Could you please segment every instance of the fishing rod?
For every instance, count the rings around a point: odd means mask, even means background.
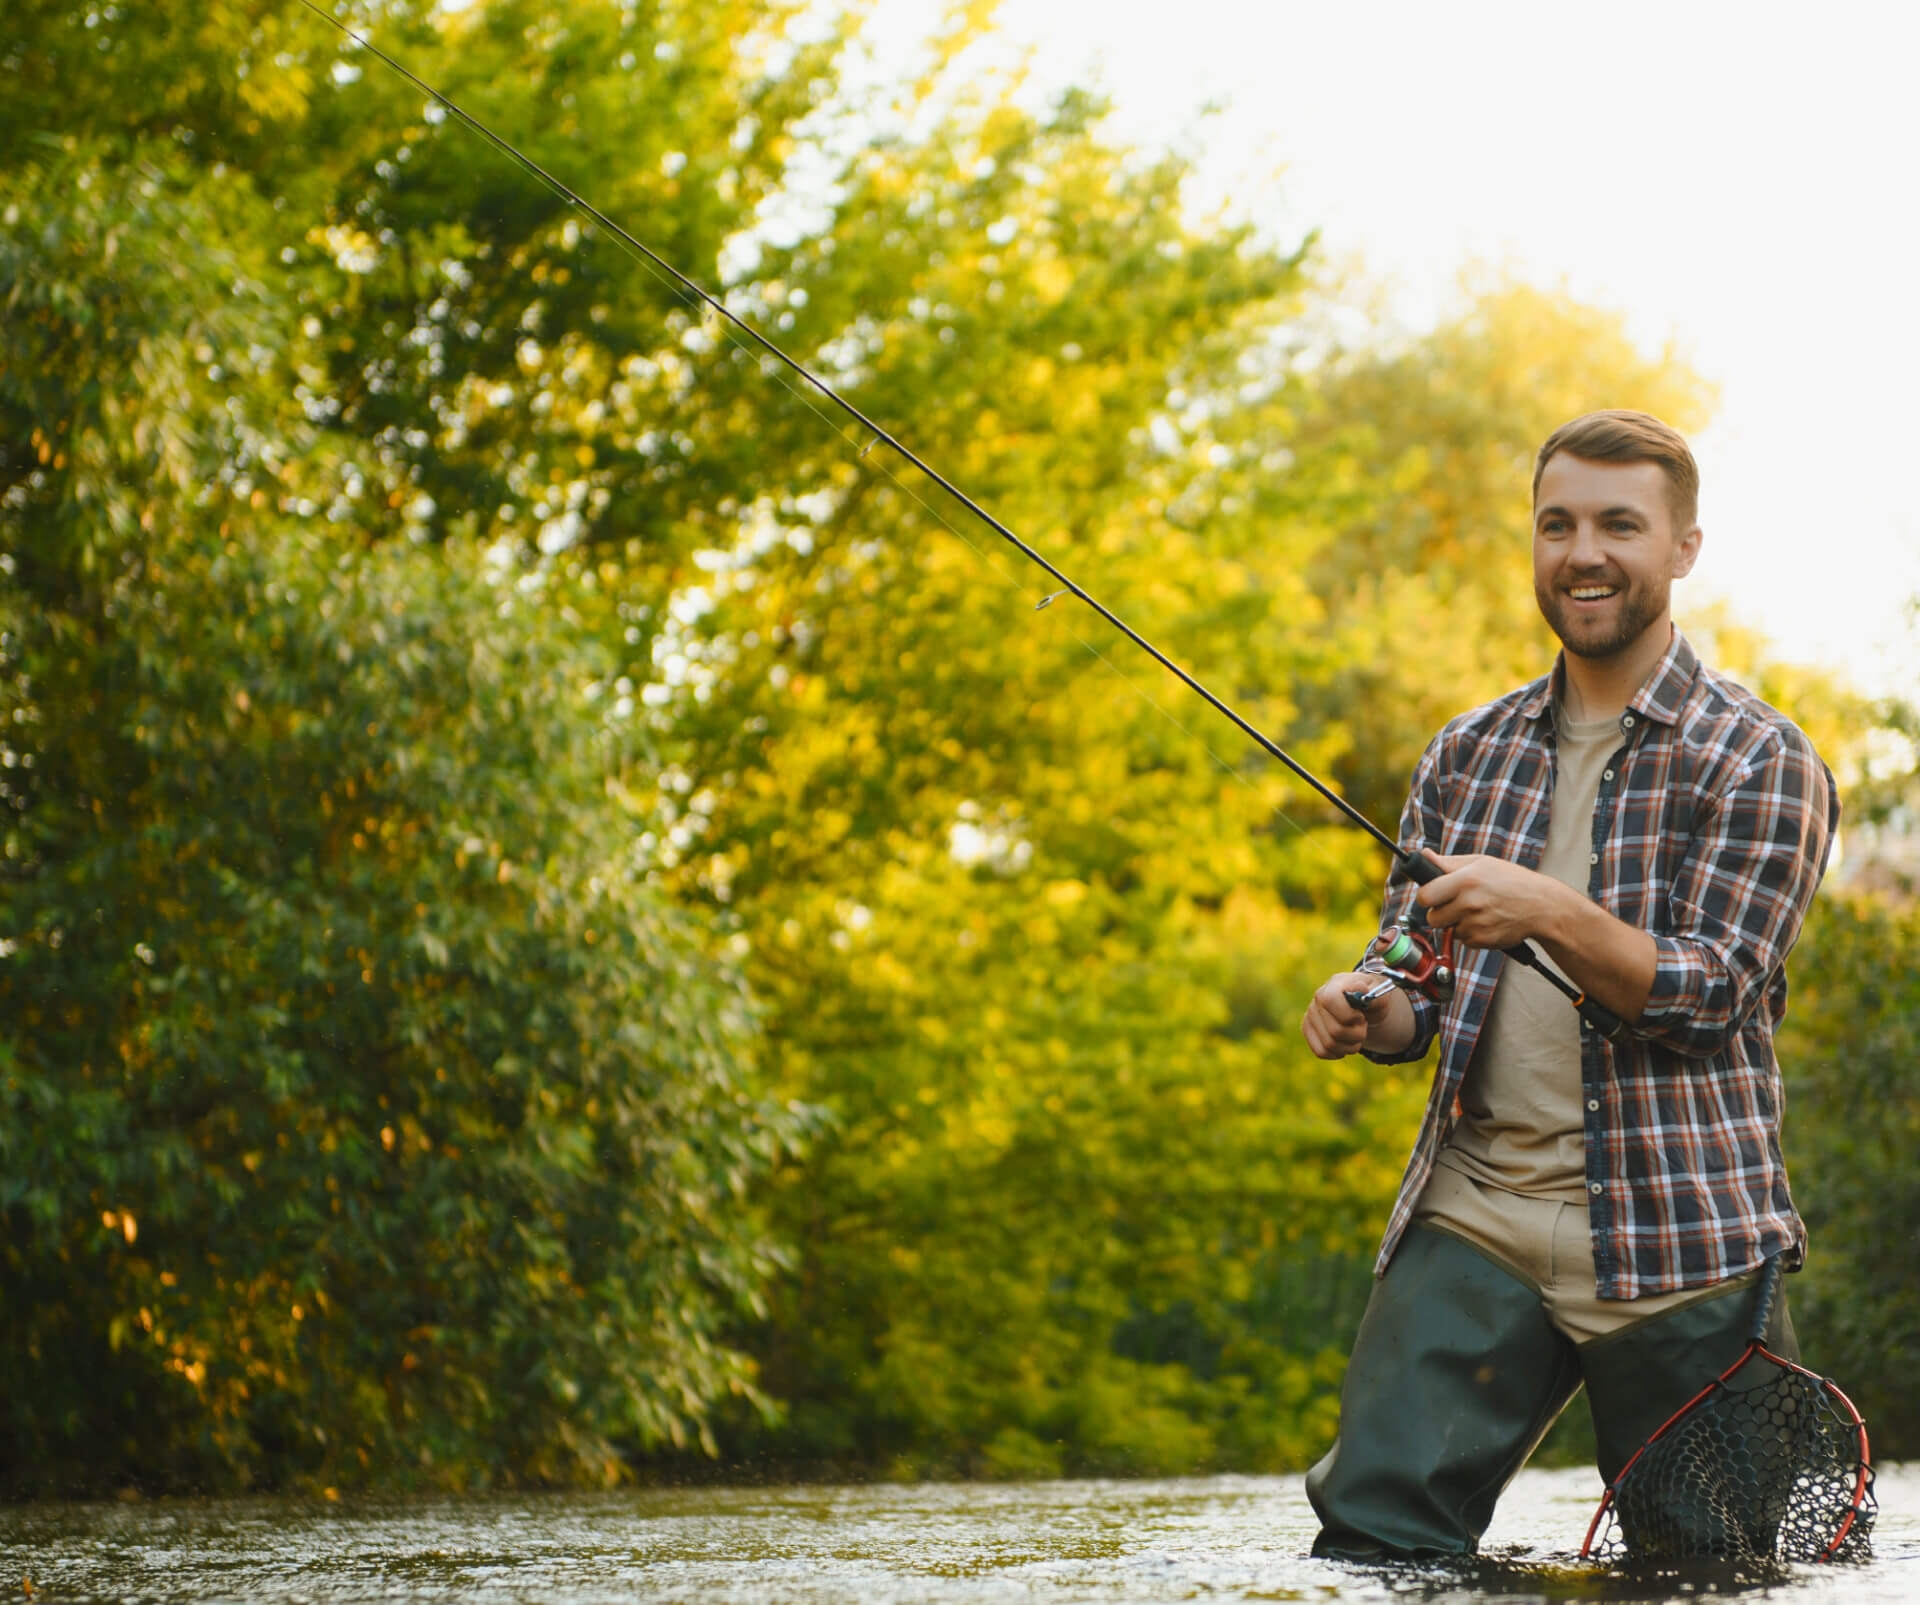
[[[1036,611],[1069,594],[1080,600],[1391,854],[1416,886],[1442,877],[1444,869],[1422,846],[1404,847],[1174,659],[1164,653],[940,471],[703,286],[481,120],[313,0],[300,3],[444,109],[573,208],[603,228],[629,252],[709,310],[872,435],[861,456],[884,443],[1056,582],[1061,587],[1038,602]],[[1442,1001],[1451,995],[1457,975],[1451,930],[1444,931],[1437,944],[1423,933],[1421,911],[1416,903],[1411,924],[1388,928],[1370,948],[1367,963],[1395,983]],[[1573,1004],[1586,1022],[1610,1040],[1623,1031],[1623,1022],[1548,965],[1529,941],[1502,950],[1509,958],[1538,972]],[[1377,989],[1347,996],[1357,1009],[1383,993]]]

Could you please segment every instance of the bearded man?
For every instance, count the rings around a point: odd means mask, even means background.
[[[1776,1254],[1798,1269],[1806,1245],[1780,1153],[1782,1086],[1772,1038],[1786,1008],[1785,962],[1825,867],[1839,815],[1832,778],[1805,735],[1781,713],[1701,663],[1670,621],[1670,587],[1698,558],[1697,466],[1683,437],[1647,414],[1605,410],[1563,425],[1539,449],[1534,476],[1533,567],[1537,604],[1564,647],[1550,675],[1448,723],[1420,759],[1400,826],[1401,843],[1429,848],[1447,873],[1418,887],[1397,866],[1387,885],[1383,926],[1422,916],[1462,942],[1457,990],[1445,1006],[1398,988],[1362,1008],[1347,1000],[1378,978],[1358,971],[1335,975],[1316,991],[1302,1028],[1316,1055],[1411,1063],[1442,1045],[1428,1108],[1376,1264],[1376,1280],[1344,1380],[1338,1442],[1306,1480],[1321,1525],[1314,1553],[1372,1559],[1473,1553],[1501,1493],[1579,1386],[1588,1387],[1602,1474],[1609,1482],[1650,1432],[1744,1349],[1757,1270]],[[1611,1041],[1586,1024],[1558,991],[1499,951],[1525,941],[1627,1026]],[[1767,1339],[1776,1354],[1798,1355],[1783,1297]]]

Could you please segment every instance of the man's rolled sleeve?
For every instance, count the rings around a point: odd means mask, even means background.
[[[1633,1030],[1683,1056],[1702,1057],[1722,1051],[1763,997],[1796,939],[1825,867],[1839,812],[1831,776],[1803,737],[1775,729],[1761,749],[1737,765],[1730,786],[1705,815],[1696,810],[1693,837],[1671,894],[1672,930],[1654,934],[1657,968],[1647,1002]]]
[[[1381,1065],[1393,1065],[1416,1062],[1425,1058],[1437,1034],[1441,1017],[1440,1008],[1433,1000],[1420,993],[1408,991],[1405,994],[1412,1008],[1415,1025],[1414,1034],[1406,1046],[1397,1052],[1388,1053],[1362,1048],[1364,1058]]]

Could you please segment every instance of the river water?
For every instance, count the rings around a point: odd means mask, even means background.
[[[460,1601],[536,1605],[686,1600],[741,1605],[810,1605],[814,1602],[1152,1602],[1186,1600],[1415,1601],[1695,1600],[1706,1594],[1790,1602],[1920,1602],[1920,1464],[1882,1469],[1874,1560],[1858,1567],[1797,1567],[1770,1578],[1701,1573],[1631,1580],[1579,1566],[1576,1551],[1601,1485],[1592,1471],[1525,1471],[1506,1495],[1479,1561],[1467,1568],[1371,1569],[1308,1559],[1314,1524],[1298,1477],[1237,1477],[1159,1481],[633,1490],[607,1494],[325,1503],[265,1499],[18,1507],[0,1511],[0,1585],[13,1599],[39,1601],[282,1602],[286,1605],[404,1605]]]

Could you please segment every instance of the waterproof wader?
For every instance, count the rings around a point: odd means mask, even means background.
[[[1344,1382],[1338,1440],[1306,1478],[1307,1493],[1322,1524],[1314,1554],[1363,1559],[1471,1555],[1491,1518],[1496,1500],[1584,1380],[1589,1390],[1603,1478],[1610,1481],[1652,1432],[1738,1356],[1746,1344],[1752,1297],[1711,1296],[1579,1347],[1551,1324],[1536,1288],[1460,1238],[1415,1221],[1398,1247],[1386,1277],[1376,1283],[1357,1335]],[[1787,1358],[1798,1357],[1783,1297],[1777,1305],[1768,1345]]]

